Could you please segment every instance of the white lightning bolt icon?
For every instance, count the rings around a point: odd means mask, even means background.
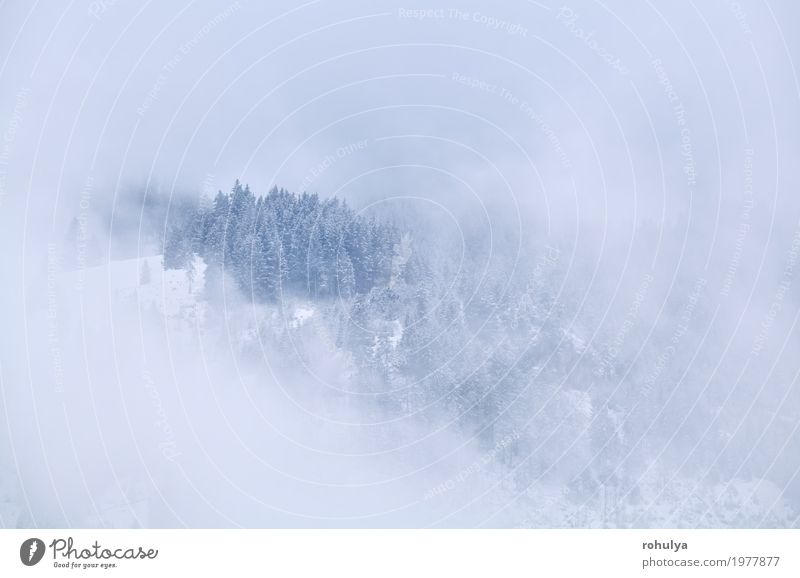
[[[38,548],[38,544],[36,540],[31,543],[29,555],[29,561],[31,561],[34,555]]]

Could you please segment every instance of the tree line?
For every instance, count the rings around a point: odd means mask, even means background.
[[[201,256],[209,267],[230,274],[244,290],[258,300],[275,300],[285,291],[311,298],[346,297],[367,293],[374,287],[388,283],[391,274],[392,260],[400,235],[393,225],[357,214],[345,202],[335,198],[321,200],[317,194],[296,194],[275,187],[265,195],[257,195],[237,180],[230,193],[219,192],[212,201],[205,199],[188,215],[179,215],[169,220],[164,240],[164,263],[166,268],[186,268],[195,254]]]

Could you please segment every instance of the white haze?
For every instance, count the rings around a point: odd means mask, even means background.
[[[466,250],[478,263],[527,275],[553,246],[560,254],[549,284],[568,310],[564,317],[590,346],[609,351],[647,278],[646,294],[619,346],[632,376],[620,387],[640,387],[675,338],[663,389],[678,396],[652,403],[682,403],[688,416],[700,399],[718,404],[720,420],[708,432],[653,422],[681,434],[663,445],[630,444],[646,477],[649,463],[668,459],[719,488],[731,481],[715,469],[737,472],[736,484],[765,503],[730,519],[727,525],[797,525],[800,511],[800,413],[797,258],[800,250],[798,38],[794,31],[800,12],[790,0],[725,2],[460,2],[446,6],[366,1],[140,3],[98,0],[73,4],[3,2],[0,15],[0,236],[3,282],[0,287],[0,526],[462,526],[559,525],[560,487],[515,487],[493,455],[437,415],[388,417],[350,390],[347,356],[320,336],[315,317],[299,335],[307,366],[273,363],[285,353],[265,348],[242,352],[241,339],[264,316],[277,315],[275,327],[288,325],[308,303],[290,300],[275,308],[255,305],[229,283],[223,311],[209,312],[201,329],[195,317],[168,320],[152,308],[116,300],[113,261],[156,256],[158,245],[139,233],[149,225],[141,194],[163,199],[197,198],[228,190],[237,178],[260,194],[275,186],[345,198],[354,208],[417,226],[419,247],[434,243],[443,254]],[[700,464],[694,434],[714,448],[721,464]],[[670,511],[635,524],[681,524]],[[408,16],[419,10],[444,10],[422,20]],[[138,275],[142,261],[131,261],[125,275]],[[620,60],[616,67],[605,63],[600,51]],[[575,525],[609,523],[589,518]]]

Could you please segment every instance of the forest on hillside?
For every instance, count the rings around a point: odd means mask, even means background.
[[[688,391],[676,398],[672,388],[687,352],[665,360],[662,347],[645,341],[647,328],[636,322],[644,310],[653,277],[645,274],[626,316],[598,337],[591,306],[581,318],[571,315],[579,305],[559,284],[566,270],[557,248],[544,246],[516,263],[500,260],[487,267],[477,251],[463,259],[444,250],[446,243],[419,245],[423,230],[403,230],[385,218],[359,214],[342,201],[274,188],[262,197],[237,181],[232,190],[169,219],[164,244],[164,266],[191,270],[196,255],[206,262],[206,293],[213,306],[223,275],[233,279],[248,303],[268,309],[302,301],[320,313],[312,326],[299,327],[265,314],[253,337],[243,339],[257,359],[270,351],[280,354],[267,365],[313,368],[321,346],[327,355],[347,353],[349,377],[341,387],[360,398],[359,413],[366,420],[412,419],[427,428],[447,427],[474,441],[492,460],[477,476],[497,481],[501,489],[525,503],[520,524],[568,526],[621,526],[636,524],[736,526],[746,517],[763,516],[773,525],[788,525],[791,512],[765,503],[754,505],[741,487],[771,487],[767,480],[752,482],[741,470],[734,486],[720,486],[700,470],[671,471],[685,456],[675,446],[675,423],[680,423],[679,440],[699,438],[692,455],[726,468],[715,436],[705,435],[710,420],[723,436],[727,426],[710,398],[687,412]],[[683,281],[690,305],[674,307],[670,318],[684,331],[708,318],[708,311],[698,305],[704,286]],[[660,464],[652,463],[652,447],[662,447],[666,451]],[[671,322],[663,324],[662,342],[675,331]],[[744,500],[732,516],[731,501]],[[531,517],[544,500],[549,506]],[[679,508],[658,509],[679,501]],[[644,343],[642,350],[624,344]]]
[[[390,277],[394,247],[399,241],[398,231],[390,225],[360,216],[338,199],[321,200],[316,194],[296,195],[275,187],[266,195],[256,197],[247,185],[243,186],[237,181],[229,194],[219,192],[211,203],[203,202],[188,214],[172,216],[164,245],[165,265],[171,269],[188,266],[194,253],[203,257],[208,265],[230,273],[243,289],[259,300],[275,300],[282,292],[302,294],[310,298],[343,297],[366,293],[374,287],[386,284]]]

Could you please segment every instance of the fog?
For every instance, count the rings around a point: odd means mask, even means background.
[[[0,289],[0,527],[621,526],[797,527],[800,522],[800,403],[796,273],[800,242],[798,74],[797,8],[790,0],[655,4],[516,1],[502,4],[468,1],[446,6],[366,1],[146,3],[99,0],[69,4],[5,2],[0,8],[0,232],[3,279]],[[161,254],[173,228],[238,180],[263,196],[274,186],[346,200],[356,215],[391,223],[411,241],[393,255],[403,268],[410,252],[430,270],[431,339],[408,344],[413,282],[388,280],[402,305],[300,296],[287,290],[274,301],[258,300],[230,271],[206,278],[194,269],[162,268]],[[480,419],[451,399],[474,408],[492,398]],[[397,400],[392,393],[408,389],[419,401]],[[423,349],[431,367],[413,365]]]

